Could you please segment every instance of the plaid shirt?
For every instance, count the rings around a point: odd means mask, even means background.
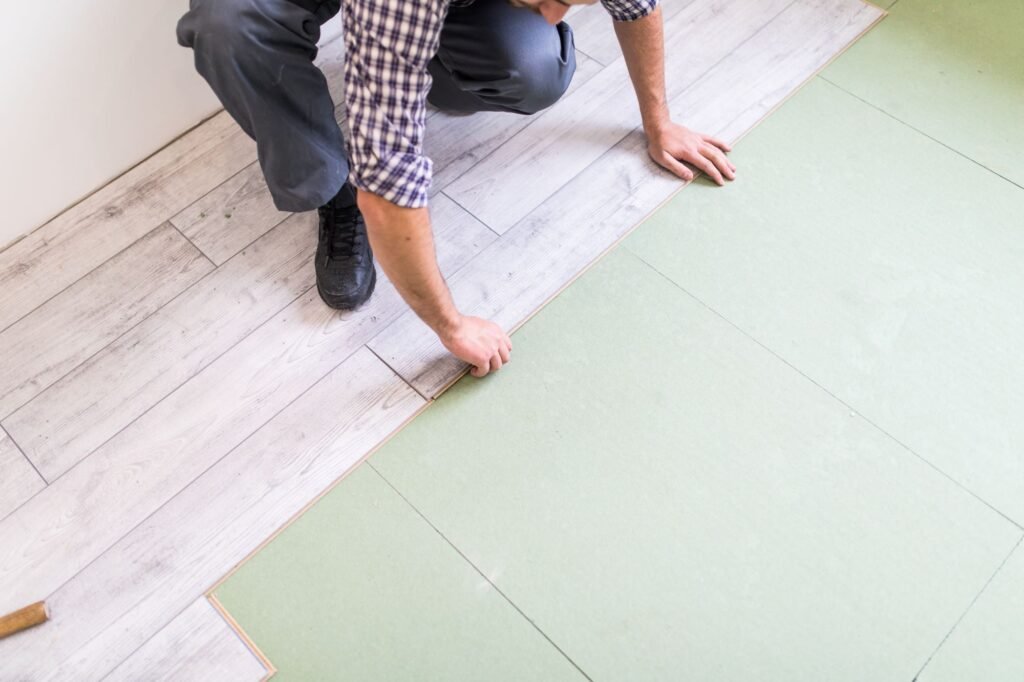
[[[345,48],[344,72],[348,130],[345,138],[351,166],[350,179],[355,186],[404,207],[422,207],[427,205],[432,171],[432,162],[423,152],[422,145],[425,123],[425,101],[432,82],[426,66],[438,49],[440,31],[449,6],[467,6],[474,0],[379,0],[374,2],[342,1]],[[615,21],[631,21],[647,15],[657,6],[659,0],[600,0]]]

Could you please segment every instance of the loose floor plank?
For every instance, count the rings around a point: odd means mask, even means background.
[[[679,182],[652,163],[646,155],[646,138],[636,129],[450,280],[456,302],[468,312],[493,318],[507,327],[515,327],[644,217],[679,188]],[[678,111],[686,104],[685,124],[733,138],[777,105],[787,95],[882,14],[857,0],[800,0],[765,27],[766,45],[758,37],[751,48],[740,48],[693,85],[693,93],[684,89],[671,104]],[[425,396],[436,396],[464,371],[464,365],[452,357],[414,315],[404,315],[369,345]],[[730,93],[739,75],[746,74],[748,85],[743,97],[717,97],[713,91],[715,84]],[[793,43],[804,45],[801,59],[787,60],[786,55]],[[829,9],[833,24],[822,22],[821,8]],[[763,73],[771,73],[772,82],[759,82]],[[786,70],[773,69],[773,63],[787,64]]]
[[[4,329],[211,190],[256,159],[256,146],[225,113],[221,112],[0,253],[0,330]],[[331,61],[341,48],[337,40],[321,48],[321,61]]]
[[[164,224],[5,330],[0,333],[0,355],[4,360],[0,370],[0,416],[9,414],[136,324],[150,315],[187,287],[208,273],[214,266],[170,225]]]
[[[15,670],[33,679],[99,678],[166,623],[182,608],[206,590],[414,414],[426,403],[368,350],[362,348],[85,569],[50,596],[53,618],[48,627],[6,651],[0,640],[0,652]]]
[[[134,682],[142,679],[151,682],[168,682],[182,680],[228,680],[240,682],[262,680],[269,674],[262,663],[206,599],[199,598],[105,678],[103,682]]]
[[[531,125],[449,186],[444,192],[501,235],[626,136],[639,122],[638,108],[624,60],[617,60],[573,93],[556,104]],[[762,2],[737,2],[733,0],[712,0],[690,4],[665,23],[665,31],[679,47],[666,53],[666,91],[670,98],[682,91],[753,35],[793,0],[766,0]]]
[[[22,507],[0,523],[0,582],[11,588],[0,594],[0,611],[32,594],[48,594],[75,574],[340,363],[407,309],[392,285],[381,276],[373,301],[357,311],[341,314],[326,308],[313,288],[125,428]],[[442,210],[463,218],[438,220],[446,229],[439,237],[438,250],[443,267],[456,270],[496,237],[449,201]]]
[[[0,519],[2,519],[44,487],[45,483],[16,445],[4,431],[0,430]]]

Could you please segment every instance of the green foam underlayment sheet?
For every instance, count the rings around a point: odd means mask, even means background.
[[[1024,338],[1024,191],[828,83],[818,79],[747,137],[734,156],[742,178],[727,193],[696,185],[682,193],[625,242],[627,248],[892,435],[915,452],[1018,523],[1024,524],[1024,375],[1019,339]]]
[[[889,17],[826,70],[824,76],[859,97],[1018,184],[1024,187],[1024,3],[1019,0],[900,0],[892,5]]]
[[[742,679],[756,670],[758,680],[910,680],[1017,542],[1019,530],[634,256],[621,249],[602,261],[516,333],[515,362],[494,379],[460,382],[223,584],[216,596],[287,679],[431,680],[560,679],[575,675],[559,650],[594,680]]]
[[[274,679],[324,682],[331,680],[509,680],[583,680],[578,672],[369,467],[359,468],[241,568],[215,594],[279,671]]]
[[[949,637],[918,678],[919,682],[962,682],[973,680],[1016,682],[1024,679],[1024,546],[1018,546],[1014,553]]]

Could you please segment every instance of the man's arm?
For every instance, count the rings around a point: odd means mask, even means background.
[[[735,167],[724,155],[731,148],[727,143],[710,136],[694,132],[683,126],[672,122],[666,97],[664,70],[664,44],[662,11],[660,5],[641,18],[628,21],[615,21],[614,26],[639,103],[644,130],[648,139],[648,152],[655,161],[685,180],[693,180],[693,173],[680,161],[688,161],[720,185],[735,178]]]
[[[481,377],[500,368],[509,361],[512,346],[509,336],[495,323],[479,318],[461,315],[455,305],[437,264],[428,208],[404,208],[376,195],[360,190],[358,194],[358,204],[365,220],[372,247],[381,266],[403,298],[423,321],[434,331],[447,349],[461,359],[473,365],[472,375]]]
[[[474,366],[473,374],[478,377],[500,368],[509,358],[511,343],[504,331],[492,322],[459,314],[437,265],[427,203],[432,167],[422,148],[425,101],[431,82],[426,66],[437,50],[445,0],[377,0],[373,2],[345,2],[342,6],[345,29],[345,97],[349,132],[345,138],[351,164],[350,179],[357,189],[357,202],[365,220],[371,245],[383,270],[410,307],[430,326],[450,352]]]

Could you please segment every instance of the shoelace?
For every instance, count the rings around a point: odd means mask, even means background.
[[[358,226],[360,215],[357,207],[338,207],[330,204],[320,208],[320,227],[319,238],[321,242],[327,244],[324,250],[325,258],[325,264],[337,254],[341,257],[350,257],[355,253],[358,243],[362,237],[362,231]]]

